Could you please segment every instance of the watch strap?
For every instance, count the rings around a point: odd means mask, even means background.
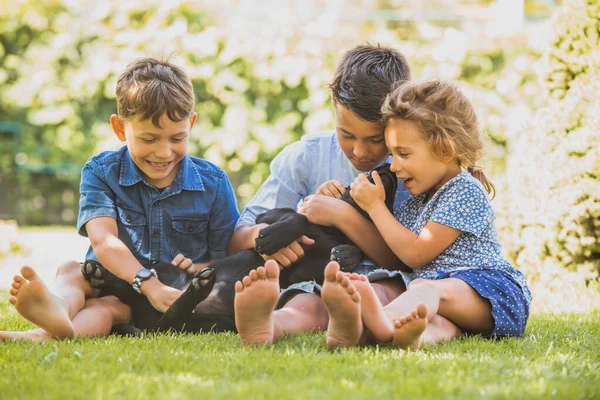
[[[141,283],[146,280],[150,279],[152,276],[157,277],[157,274],[155,269],[148,269],[151,273],[151,275],[147,277],[140,277],[138,272],[131,285],[132,287],[137,293],[142,294],[141,291]]]

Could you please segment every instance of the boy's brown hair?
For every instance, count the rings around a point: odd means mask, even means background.
[[[150,119],[155,126],[160,128],[159,120],[165,113],[171,121],[178,122],[190,118],[194,112],[195,101],[193,87],[190,79],[183,69],[167,61],[161,61],[151,58],[140,58],[129,64],[124,72],[119,76],[116,87],[117,105],[117,112],[120,118],[127,120],[136,119],[140,121]]]
[[[408,83],[396,89],[388,95],[382,107],[382,114],[384,122],[395,118],[412,121],[418,124],[426,141],[430,144],[433,154],[439,159],[455,158],[461,166],[482,183],[493,199],[495,192],[495,187],[485,174],[482,168],[477,165],[483,155],[483,142],[478,125],[478,120],[471,102],[453,83],[435,80],[421,83]]]
[[[381,120],[381,106],[387,94],[398,85],[411,79],[410,68],[404,56],[399,52],[392,48],[367,44],[358,46],[352,49],[345,54],[337,66],[332,81],[329,86],[332,92],[333,101],[345,107],[354,114],[365,121],[374,122]]]

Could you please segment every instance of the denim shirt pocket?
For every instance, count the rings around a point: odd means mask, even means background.
[[[208,253],[207,242],[207,235],[208,219],[198,218],[190,218],[174,217],[171,224],[171,228],[169,236],[169,240],[171,252],[173,258],[180,253],[195,262],[204,254]]]
[[[143,211],[134,210],[117,205],[118,219],[119,239],[124,242],[137,259],[139,251],[142,246],[146,229],[146,217]]]

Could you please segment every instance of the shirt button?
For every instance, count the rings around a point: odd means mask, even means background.
[[[126,221],[130,223],[132,222],[132,217],[129,215],[126,216]]]
[[[155,265],[159,262],[156,260],[152,260],[151,263],[152,261],[152,265]]]
[[[191,232],[189,233],[193,232],[193,227],[191,224],[188,228],[188,232]]]

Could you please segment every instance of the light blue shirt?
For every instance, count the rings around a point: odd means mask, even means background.
[[[274,159],[270,166],[271,174],[263,184],[253,198],[247,205],[237,223],[236,228],[242,225],[255,225],[256,216],[273,208],[289,208],[296,209],[305,197],[315,193],[320,185],[325,182],[334,179],[338,180],[345,186],[349,186],[360,173],[346,157],[341,148],[335,132],[329,132],[320,134],[306,135],[299,141],[286,146]],[[409,197],[409,192],[400,181],[394,203],[396,207]]]
[[[503,271],[521,286],[528,300],[531,301],[531,295],[524,276],[504,258],[494,223],[496,216],[488,199],[487,192],[481,183],[467,172],[463,172],[447,182],[425,203],[428,193],[412,196],[395,211],[394,216],[404,226],[418,235],[429,221],[439,223],[461,231],[457,239],[438,256],[426,265],[415,270],[410,279],[436,279],[440,273],[447,273],[463,269],[478,268],[485,268]]]
[[[85,224],[93,218],[110,217],[116,220],[119,238],[129,249],[140,263],[147,268],[158,262],[170,263],[177,254],[181,253],[196,263],[226,256],[226,249],[239,215],[233,190],[224,171],[210,162],[186,155],[181,161],[177,175],[170,186],[160,190],[148,183],[131,158],[126,146],[119,150],[103,152],[89,159],[82,170],[80,206],[77,225],[78,233],[88,237]],[[98,261],[90,245],[86,258]]]

